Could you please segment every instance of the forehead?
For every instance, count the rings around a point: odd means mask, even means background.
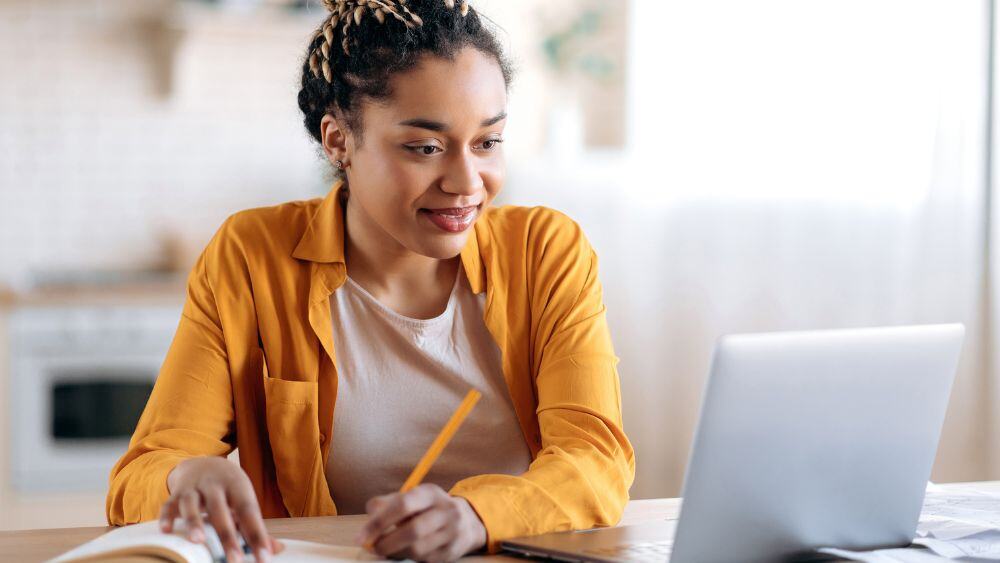
[[[495,116],[506,108],[507,98],[506,86],[500,66],[495,59],[472,48],[465,48],[451,60],[429,55],[424,57],[416,67],[392,77],[391,84],[393,95],[385,104],[376,104],[375,113],[381,113],[383,118],[399,120],[418,117],[438,120],[458,126],[462,120],[474,120],[477,124],[484,119]]]

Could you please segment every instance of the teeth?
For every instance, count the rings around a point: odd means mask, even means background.
[[[454,218],[462,218],[466,217],[470,215],[472,210],[470,210],[460,214],[452,214],[440,213],[438,214],[445,217]]]

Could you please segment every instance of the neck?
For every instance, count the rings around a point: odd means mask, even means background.
[[[382,230],[356,205],[352,204],[349,197],[345,205],[345,256],[350,277],[368,291],[377,297],[403,290],[413,295],[435,295],[446,290],[450,293],[460,266],[460,257],[442,260],[421,255],[409,250]]]

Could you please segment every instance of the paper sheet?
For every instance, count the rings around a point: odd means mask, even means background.
[[[939,540],[949,540],[966,537],[989,530],[1000,530],[1000,496],[967,489],[941,491],[940,487],[930,485],[927,491],[917,530],[919,537],[929,536]]]
[[[915,544],[924,545],[939,555],[948,558],[972,557],[983,560],[1000,560],[1000,531],[995,530],[966,537],[945,541],[933,538],[920,538],[913,540]]]
[[[1000,496],[969,489],[945,488],[929,483],[927,489],[914,543],[925,548],[904,548],[857,552],[832,548],[824,548],[817,551],[851,560],[878,563],[941,561],[963,558],[974,558],[979,561],[1000,560]]]
[[[908,548],[885,549],[865,552],[858,552],[833,548],[820,548],[818,552],[836,556],[853,561],[859,561],[869,563],[920,563],[948,561],[948,559],[935,554],[928,550]]]

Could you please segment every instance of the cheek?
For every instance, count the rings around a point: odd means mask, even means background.
[[[480,173],[484,183],[488,198],[491,200],[499,194],[503,187],[506,176],[506,167],[502,156],[482,168]]]
[[[361,174],[355,181],[363,185],[371,200],[378,201],[385,215],[396,215],[407,208],[407,203],[414,201],[425,191],[427,179],[423,177],[422,170],[414,166],[402,155],[395,154],[390,147],[382,147],[375,150],[358,151],[354,162],[358,165],[354,169]]]
[[[405,160],[388,146],[371,147],[370,145],[363,150],[357,152],[355,158],[356,170],[363,171],[366,183],[388,184],[395,183],[408,175]]]

